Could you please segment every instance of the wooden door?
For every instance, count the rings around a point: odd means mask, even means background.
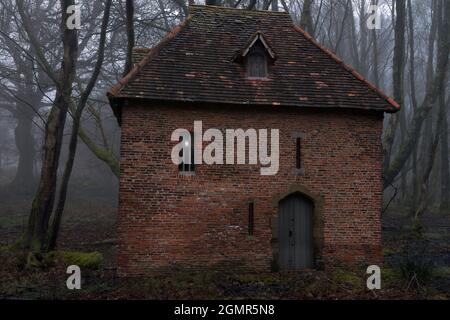
[[[279,219],[278,223],[279,231],[279,265],[281,269],[305,269],[314,267],[313,256],[313,203],[307,198],[301,195],[296,194],[287,197],[280,202],[279,207]]]

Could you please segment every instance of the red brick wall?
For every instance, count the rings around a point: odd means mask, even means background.
[[[197,268],[243,266],[259,270],[270,270],[273,257],[272,247],[273,241],[272,222],[277,213],[277,197],[299,188],[306,190],[316,197],[316,208],[320,208],[323,224],[320,231],[323,242],[321,256],[325,262],[332,258],[347,262],[379,263],[381,258],[381,233],[380,218],[382,202],[382,167],[381,146],[382,114],[378,112],[323,109],[302,110],[278,107],[207,107],[146,105],[146,106],[131,105],[122,108],[122,122],[120,200],[118,220],[118,268],[121,275],[134,275],[178,265]],[[171,162],[171,151],[176,142],[170,142],[171,132],[178,128],[193,129],[194,120],[203,120],[203,131],[209,128],[227,129],[270,128],[280,130],[280,169],[276,176],[260,176],[260,165],[197,165],[194,177],[179,175],[178,167]],[[302,160],[304,173],[295,172],[295,132],[305,133],[302,142]],[[247,235],[248,201],[255,201],[254,214],[254,237]]]

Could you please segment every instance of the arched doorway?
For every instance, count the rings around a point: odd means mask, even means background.
[[[288,196],[279,202],[278,213],[278,242],[279,246],[278,250],[278,261],[280,269],[301,269],[314,268],[314,249],[313,225],[314,203],[308,198],[299,193],[295,193]]]

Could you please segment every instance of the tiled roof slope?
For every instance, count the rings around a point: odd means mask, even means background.
[[[398,104],[368,82],[354,70],[347,66],[329,51],[318,44],[305,32],[293,24],[289,14],[269,11],[252,11],[209,6],[190,6],[190,17],[166,36],[158,45],[151,49],[135,49],[134,59],[136,63],[132,71],[107,93],[111,100],[118,98],[140,98],[144,99],[226,103],[245,105],[280,105],[304,107],[333,107],[367,109],[394,112],[399,109]],[[262,33],[276,53],[276,61],[269,74],[269,80],[251,80],[246,78],[244,65],[233,61],[234,56],[247,45],[252,36],[258,31]]]

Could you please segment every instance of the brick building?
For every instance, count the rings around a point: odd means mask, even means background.
[[[397,112],[399,106],[294,24],[287,13],[252,11],[204,6],[191,6],[189,18],[169,33],[159,44],[152,49],[134,49],[134,69],[107,93],[122,130],[120,193],[118,220],[118,269],[122,275],[136,275],[177,266],[196,268],[212,267],[263,270],[321,268],[336,260],[348,263],[378,263],[381,259],[382,160],[381,139],[384,112]],[[268,128],[279,129],[279,167],[276,175],[261,175],[259,166],[252,164],[175,165],[171,158],[172,148],[178,143],[171,140],[172,132],[179,128],[194,130],[194,121],[202,121],[203,128],[231,129]]]

